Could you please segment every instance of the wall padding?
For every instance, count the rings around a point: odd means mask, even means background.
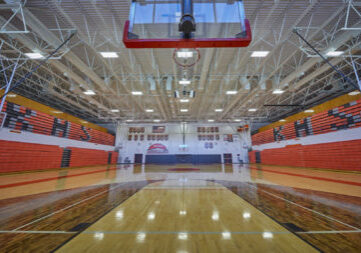
[[[63,148],[55,145],[48,145],[0,140],[0,173],[37,170],[43,170],[53,168],[60,168],[63,154]],[[69,166],[72,167],[81,166],[104,165],[108,164],[108,151],[80,148],[68,147],[71,151]],[[112,152],[112,158],[111,163],[114,164],[117,162],[118,152]]]
[[[334,169],[341,170],[348,170],[361,171],[361,140],[352,140],[354,141],[335,142],[310,145],[293,145],[282,148],[267,149],[260,151],[262,164],[288,166]],[[251,151],[249,153],[250,163],[256,163],[255,155],[256,151]]]
[[[0,172],[12,172],[19,171],[38,170],[42,170],[52,168],[58,168],[61,166],[62,150],[59,146],[37,144],[17,142],[7,141],[0,140]]]

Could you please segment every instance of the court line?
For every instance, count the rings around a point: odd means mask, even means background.
[[[290,203],[307,210],[329,219],[337,222],[345,226],[347,226],[354,229],[355,230],[361,230],[358,228],[343,222],[330,216],[323,214],[319,212],[303,206],[287,199],[280,197],[279,196],[269,192],[265,190],[259,189],[256,187],[250,184],[248,184],[249,186],[261,191],[262,191],[274,197],[285,201]]]
[[[28,230],[20,230],[16,231],[10,230],[0,230],[0,234],[6,234],[4,233],[15,234],[78,234],[79,232],[83,234],[96,234],[100,233],[107,234],[137,234],[141,233],[150,234],[178,234],[182,233],[193,234],[218,234],[222,235],[223,233],[236,234],[258,234],[263,235],[265,232],[275,234],[295,234],[293,233],[300,234],[336,234],[357,233],[361,233],[361,230],[341,230],[319,231],[304,231],[300,232],[282,231],[104,231],[100,230],[96,231],[62,231]]]
[[[118,168],[108,168],[110,169],[105,169],[88,172],[81,173],[70,175],[60,176],[48,178],[39,179],[30,181],[25,181],[14,183],[9,184],[5,185],[0,185],[0,189],[3,188],[8,188],[13,187],[26,185],[31,184],[44,182],[49,181],[56,180],[64,178],[80,176],[86,175],[99,173],[108,171],[112,170],[116,170]]]
[[[111,190],[113,190],[122,186],[123,185],[119,185],[107,190],[101,192],[89,197],[77,202],[73,204],[60,209],[49,214],[32,221],[16,228],[11,231],[16,231],[27,226],[35,223],[42,220],[47,218],[57,213],[59,213],[70,208],[75,206],[81,203],[96,197],[107,192]]]
[[[347,181],[334,179],[321,177],[313,176],[309,176],[300,174],[285,172],[276,171],[267,169],[262,169],[254,168],[250,167],[251,170],[262,171],[264,171],[277,174],[287,175],[299,177],[313,179],[322,181],[326,181],[350,185],[361,186],[361,183],[357,182]]]

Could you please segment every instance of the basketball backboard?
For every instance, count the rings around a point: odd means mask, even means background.
[[[123,42],[127,48],[189,48],[212,47],[247,47],[251,41],[251,31],[249,23],[245,16],[244,6],[242,0],[217,0],[213,1],[205,0],[154,0],[150,1],[144,0],[133,0],[130,11],[129,20],[125,23]],[[181,31],[180,24],[182,20],[190,15],[194,26],[192,31],[188,35]],[[188,4],[190,10],[187,14],[185,10]]]

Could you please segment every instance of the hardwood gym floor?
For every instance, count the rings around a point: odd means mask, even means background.
[[[130,165],[89,167],[4,175],[0,177],[0,235],[1,251],[12,252],[184,252],[360,252],[361,246],[361,174],[357,173],[257,165],[183,165],[172,166],[158,165],[134,166]]]

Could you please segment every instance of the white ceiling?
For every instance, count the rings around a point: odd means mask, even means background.
[[[2,44],[1,53],[3,57],[2,67],[9,77],[18,56],[21,65],[15,73],[15,81],[39,62],[34,60],[27,60],[23,53],[38,50],[43,53],[49,53],[66,39],[71,29],[77,29],[76,37],[54,58],[50,60],[15,91],[20,94],[94,122],[109,122],[130,119],[141,122],[159,119],[170,122],[183,121],[206,121],[210,119],[223,122],[228,122],[240,119],[255,122],[271,122],[354,89],[325,63],[293,33],[293,29],[298,28],[301,35],[323,53],[330,49],[345,51],[343,57],[329,58],[333,64],[355,81],[355,76],[351,62],[354,61],[356,70],[360,68],[359,48],[361,27],[359,2],[353,1],[350,6],[346,0],[311,0],[307,1],[255,0],[245,0],[246,15],[251,24],[254,39],[248,48],[234,48],[200,49],[202,59],[189,71],[193,83],[186,89],[195,91],[197,96],[188,103],[181,103],[173,95],[174,91],[183,89],[178,83],[183,72],[172,60],[173,49],[126,49],[122,42],[123,26],[128,17],[129,1],[107,0],[27,0],[23,9],[23,17],[20,12],[7,26],[7,32],[0,34]],[[4,24],[14,11],[14,8],[0,10],[0,23]],[[103,51],[118,51],[119,59],[103,59],[99,53]],[[271,51],[266,58],[250,58],[251,52],[259,50]],[[306,107],[265,107],[264,104],[300,104]],[[22,30],[23,19],[30,33],[7,33]],[[168,76],[172,77],[172,89],[167,91],[166,82]],[[96,96],[86,96],[82,92],[89,89],[95,90]],[[282,95],[271,94],[276,87],[286,90]],[[130,91],[142,91],[144,96],[133,96]],[[237,95],[226,95],[226,90],[237,90]],[[350,10],[346,26],[353,29],[344,29],[348,6]],[[152,89],[149,80],[154,80],[157,86]],[[5,0],[3,4],[11,4],[19,1]],[[249,112],[248,108],[257,108],[257,112]],[[147,113],[145,109],[154,109],[154,113]],[[119,109],[119,112],[111,112],[110,109]],[[221,107],[224,112],[214,112]],[[188,112],[180,112],[180,109],[188,109]]]

